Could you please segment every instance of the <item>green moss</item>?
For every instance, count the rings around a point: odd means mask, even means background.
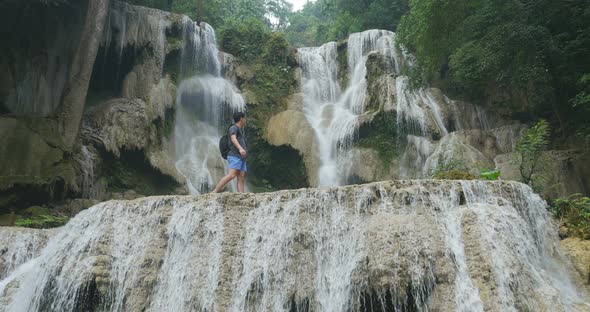
[[[253,94],[256,100],[255,104],[249,101],[249,108],[253,108],[248,113],[250,120],[255,127],[259,129],[265,128],[266,124],[270,117],[279,112],[283,111],[287,108],[287,104],[286,100],[289,94],[291,94],[295,85],[295,81],[293,78],[292,68],[287,65],[268,65],[259,63],[252,66],[253,75],[251,79],[242,83],[241,88],[247,94]]]
[[[359,130],[359,139],[357,143],[360,147],[372,148],[377,151],[380,158],[384,164],[389,164],[392,160],[400,155],[400,149],[398,137],[396,115],[394,112],[380,112],[373,118],[372,122],[361,126]]]
[[[272,146],[265,141],[261,136],[261,132],[252,127],[248,127],[247,131],[249,151],[252,151],[248,158],[249,174],[249,182],[254,186],[256,191],[271,191],[283,189],[291,189],[308,187],[308,180],[303,159],[297,150],[287,146]]]
[[[480,172],[480,174],[479,178],[485,180],[498,180],[500,175],[500,171],[493,169],[491,170],[485,170]]]
[[[472,180],[477,178],[468,171],[465,165],[461,162],[455,160],[447,162],[442,162],[439,158],[439,162],[433,170],[432,169],[431,177],[435,179],[458,180]]]
[[[447,171],[443,171],[437,172],[431,177],[435,179],[456,180],[471,180],[476,179],[476,177],[468,172],[460,170],[451,170]]]
[[[339,84],[343,87],[348,85],[348,73],[347,50],[347,40],[343,40],[337,43],[337,51],[338,73]]]
[[[42,228],[44,229],[58,227],[65,225],[69,220],[69,218],[64,216],[42,215],[29,218],[17,218],[15,224],[16,226],[32,228]]]

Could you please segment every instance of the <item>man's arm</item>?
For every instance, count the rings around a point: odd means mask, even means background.
[[[237,139],[237,135],[234,133],[235,134],[231,134],[231,141],[233,145],[237,148],[241,156],[244,157],[246,156],[246,152],[239,143]]]

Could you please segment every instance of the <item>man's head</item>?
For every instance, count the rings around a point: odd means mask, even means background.
[[[246,122],[246,118],[244,113],[242,112],[237,112],[233,114],[233,120],[236,125],[241,128],[242,128],[245,126]]]

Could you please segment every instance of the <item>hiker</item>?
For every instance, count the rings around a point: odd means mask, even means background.
[[[229,143],[229,148],[227,156],[228,165],[230,169],[228,174],[221,179],[213,191],[215,193],[220,192],[225,186],[228,183],[232,180],[237,177],[238,192],[244,192],[245,177],[247,170],[246,164],[247,148],[246,139],[244,133],[244,128],[246,124],[246,118],[244,112],[236,112],[233,116],[234,124],[228,129]]]

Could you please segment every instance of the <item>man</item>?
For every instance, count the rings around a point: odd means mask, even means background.
[[[247,147],[246,141],[244,133],[244,128],[246,124],[246,118],[244,112],[236,112],[233,116],[234,123],[228,130],[231,143],[227,158],[228,164],[230,169],[228,174],[221,179],[215,188],[213,192],[216,193],[220,192],[225,186],[228,183],[232,180],[237,177],[238,192],[244,192],[245,174],[246,176],[247,169],[246,165]]]

